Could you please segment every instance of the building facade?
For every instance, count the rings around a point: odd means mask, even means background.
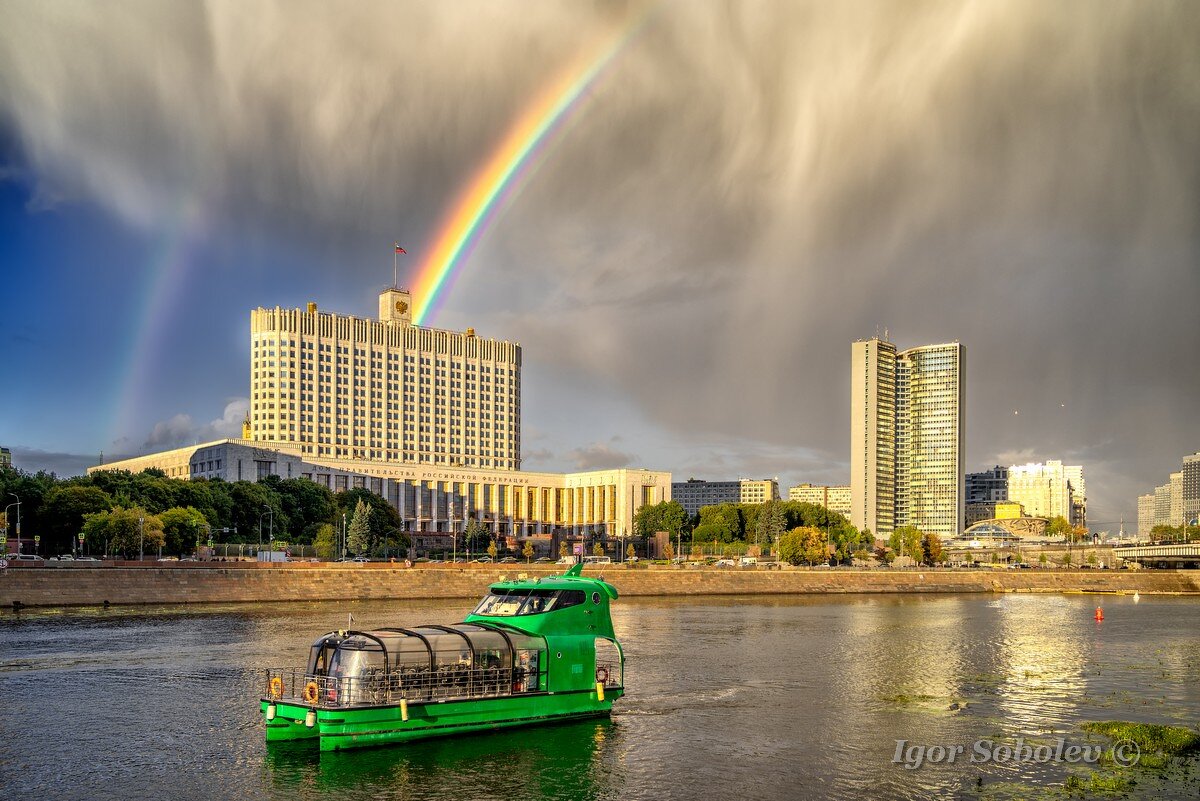
[[[257,441],[226,439],[92,467],[87,472],[106,470],[142,471],[154,467],[175,478],[257,481],[271,475],[308,479],[335,492],[361,487],[377,493],[397,509],[408,533],[464,532],[471,519],[487,524],[496,534],[525,538],[560,532],[621,537],[633,536],[633,517],[642,506],[671,500],[670,473],[627,468],[565,474],[441,467],[425,464],[409,465],[350,459],[330,460],[309,458],[297,444],[265,444]]]
[[[1137,534],[1138,538],[1149,538],[1155,523],[1155,495],[1151,493],[1138,496],[1137,513]]]
[[[869,529],[878,537],[887,537],[897,527],[912,525],[926,532],[952,537],[963,531],[965,512],[965,476],[963,458],[965,450],[965,348],[958,343],[923,346],[898,352],[894,344],[875,338],[853,343],[851,390],[851,520],[858,529]]]
[[[306,309],[260,308],[251,311],[251,340],[249,438],[255,442],[295,446],[306,457],[503,470],[520,470],[521,349],[518,344],[477,337],[472,329],[456,332],[414,326],[411,321],[412,296],[405,290],[389,288],[379,294],[379,320],[321,312],[311,303]]]
[[[1181,485],[1183,514],[1189,525],[1199,524],[1200,518],[1200,451],[1184,457],[1182,461],[1182,478]]]
[[[1075,525],[1083,525],[1086,517],[1086,499],[1083,493],[1083,471],[1081,466],[1064,466],[1061,461],[1049,460],[1044,463],[1032,463],[1010,466],[1008,470],[1008,490],[1009,500],[1020,503],[1028,516],[1050,518],[1060,516]]]
[[[6,447],[0,447],[0,468],[12,467],[12,458],[10,449]]]
[[[820,505],[832,511],[843,515],[849,519],[851,514],[851,486],[825,486],[805,483],[789,488],[788,501],[796,501]]]
[[[679,503],[689,516],[695,516],[702,507],[731,503],[759,504],[769,500],[779,500],[778,479],[764,479],[760,480],[740,479],[733,481],[707,481],[691,478],[684,482],[676,482],[672,484],[671,499]]]
[[[1165,484],[1157,486],[1154,491],[1155,503],[1154,525],[1170,525],[1171,499],[1171,485],[1169,482]]]
[[[878,537],[888,537],[894,528],[896,421],[896,366],[897,352],[894,344],[877,338],[852,343],[851,410],[851,523],[861,531],[869,530]]]
[[[968,473],[965,477],[965,494],[967,503],[984,502],[995,502],[1008,500],[1008,467],[997,465],[989,470],[975,473]]]

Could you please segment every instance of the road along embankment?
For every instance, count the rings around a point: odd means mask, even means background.
[[[548,575],[561,569],[518,565],[479,565],[406,568],[389,564],[211,564],[160,566],[134,565],[12,568],[0,573],[0,606],[71,606],[111,604],[158,604],[390,599],[478,598],[499,577]],[[1100,592],[1156,594],[1200,594],[1200,571],[1018,570],[886,570],[868,571],[787,569],[628,569],[618,566],[586,573],[601,575],[615,585],[624,597],[653,596],[812,594],[827,593],[909,593]]]

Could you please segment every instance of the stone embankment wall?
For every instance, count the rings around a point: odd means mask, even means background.
[[[11,568],[0,573],[0,606],[59,606],[111,604],[156,604],[388,599],[478,598],[499,576],[543,575],[561,571],[552,566],[494,565],[419,567],[409,568],[388,564],[333,565],[327,564],[205,564],[164,566],[134,563],[122,565]],[[1145,594],[1200,594],[1200,571],[996,570],[880,570],[636,569],[616,567],[586,572],[605,576],[625,596],[748,595],[823,593],[972,592],[1139,592]]]

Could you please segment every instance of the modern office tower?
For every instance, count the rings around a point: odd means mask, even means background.
[[[756,504],[771,500],[779,500],[778,479],[765,479],[761,480],[739,479],[735,481],[705,481],[692,478],[684,482],[676,482],[672,484],[671,499],[681,504],[688,515],[696,515],[701,507],[732,503]]]
[[[1183,522],[1183,475],[1182,471],[1178,471],[1169,474],[1170,498],[1168,524],[1172,526],[1180,526]]]
[[[392,287],[380,292],[378,321],[318,311],[315,303],[305,309],[259,308],[251,312],[251,386],[250,437],[254,441],[295,445],[306,458],[520,470],[521,348],[514,343],[476,337],[473,329],[456,332],[414,326],[411,320],[412,297],[407,291]]]
[[[887,537],[896,527],[910,525],[947,538],[962,532],[965,512],[964,473],[964,347],[958,343],[924,346],[897,352],[893,343],[875,338],[853,343],[851,390],[851,520],[858,529],[868,528],[878,537]]]
[[[894,528],[896,420],[896,349],[894,344],[877,338],[852,343],[851,410],[851,523],[861,531],[869,530],[877,537],[888,537]]]
[[[1154,525],[1170,525],[1171,494],[1171,483],[1167,483],[1156,487],[1154,492],[1155,502],[1155,506]]]
[[[1083,486],[1082,466],[1065,466],[1059,460],[1049,460],[1044,463],[1032,463],[1010,466],[1008,472],[1008,492],[1010,500],[1022,503],[1028,516],[1050,518],[1061,516],[1070,522],[1086,513],[1082,488],[1077,495],[1073,480]]]
[[[1139,496],[1138,499],[1138,504],[1137,537],[1142,538],[1149,537],[1155,524],[1155,495],[1151,493]]]
[[[965,474],[965,494],[967,503],[982,502],[994,502],[1008,500],[1008,468],[998,465],[987,471]]]
[[[912,348],[898,353],[896,379],[896,502],[894,520],[897,527],[910,525],[945,538],[957,536],[964,528],[965,507],[964,486],[964,416],[963,347],[957,343]]]
[[[1200,517],[1200,452],[1183,457],[1182,468],[1182,510],[1184,516],[1190,525]]]
[[[789,501],[805,502],[823,506],[833,512],[841,514],[849,518],[851,513],[851,488],[847,486],[825,486],[806,483],[789,488],[788,496]]]

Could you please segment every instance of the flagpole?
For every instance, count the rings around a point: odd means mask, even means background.
[[[398,288],[398,252],[399,246],[397,241],[394,247],[394,279],[393,288]]]

